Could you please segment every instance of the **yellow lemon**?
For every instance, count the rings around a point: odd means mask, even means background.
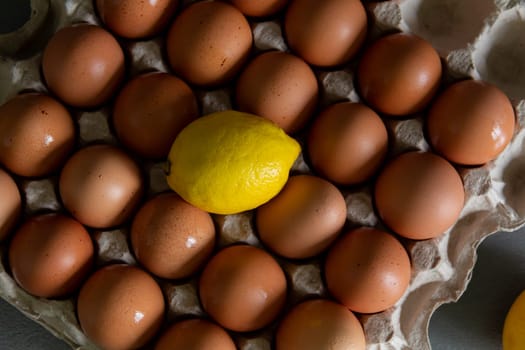
[[[525,349],[525,291],[523,291],[517,298],[512,305],[507,314],[504,324],[502,337],[503,345],[503,350],[521,350]]]
[[[170,187],[188,202],[199,208],[211,213],[224,214],[231,214],[253,209],[273,198],[282,188],[288,179],[290,169],[300,152],[300,146],[296,140],[289,136],[274,123],[264,118],[245,113],[230,110],[206,115],[194,121],[181,131],[175,140],[168,156],[170,167],[167,180]]]

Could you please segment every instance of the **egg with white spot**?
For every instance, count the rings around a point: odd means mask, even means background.
[[[146,202],[139,210],[133,221],[131,231],[131,241],[134,253],[138,261],[148,270],[159,277],[171,279],[178,279],[187,277],[195,273],[206,261],[210,256],[215,245],[215,228],[210,214],[187,203],[175,193],[171,192],[158,195]]]
[[[199,281],[199,292],[200,300],[205,311],[220,325],[227,329],[238,332],[247,332],[257,330],[268,325],[277,318],[285,305],[287,294],[287,282],[284,272],[278,263],[272,256],[262,249],[247,245],[232,245],[218,252],[209,262],[204,269]]]
[[[164,299],[161,289],[155,280],[146,272],[138,267],[122,264],[107,265],[93,273],[82,287],[79,294],[77,304],[78,320],[83,331],[93,342],[101,348],[110,350],[131,349],[137,349],[141,348],[156,335],[164,319],[165,307]]]
[[[452,162],[463,165],[481,165],[495,159],[508,145],[514,133],[516,121],[512,104],[508,97],[496,86],[484,82],[473,80],[465,80],[453,84],[440,94],[429,110],[427,125],[430,142],[437,152]]]
[[[0,163],[17,175],[29,177],[41,177],[56,171],[65,161],[74,146],[76,133],[74,123],[67,109],[55,99],[47,95],[38,93],[26,93],[14,97],[0,107]]]

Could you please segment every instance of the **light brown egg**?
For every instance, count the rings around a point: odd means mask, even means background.
[[[107,228],[119,225],[128,219],[134,211],[140,201],[143,191],[143,181],[139,167],[129,156],[117,147],[108,145],[92,145],[80,149],[67,161],[60,175],[59,184],[59,192],[64,206],[78,220],[85,225],[97,228]]]
[[[209,321],[202,319],[191,319],[175,323],[164,332],[156,344],[155,350],[170,350],[174,349],[193,350],[236,350],[236,346],[227,332],[219,326]]]
[[[442,234],[456,222],[462,210],[464,203],[464,189],[462,181],[459,175],[452,165],[440,156],[426,152],[409,152],[401,155],[392,160],[379,175],[375,186],[374,195],[377,212],[384,223],[397,233],[407,238],[416,239],[426,239],[436,237]]]
[[[165,28],[177,8],[179,0],[156,0],[152,1],[138,0],[117,1],[113,0],[96,0],[96,9],[100,18],[111,31],[120,36],[131,39],[135,39],[149,37],[157,34]]]
[[[436,100],[430,108],[427,121],[428,132],[430,141],[436,151],[452,162],[465,165],[480,165],[496,158],[505,148],[509,143],[513,136],[515,124],[515,117],[512,105],[508,97],[496,87],[485,82],[470,80],[466,80],[454,84],[447,88]]]
[[[174,193],[166,193],[155,196],[143,205],[134,217],[131,229],[131,242],[133,250],[138,260],[144,265],[147,270],[160,277],[170,279],[186,278],[196,272],[202,266],[212,253],[215,242],[215,228],[210,214],[189,204]]]
[[[51,38],[44,50],[42,60],[42,70],[45,81],[50,90],[54,93],[65,103],[76,107],[96,107],[107,101],[116,91],[124,77],[125,69],[124,54],[118,42],[110,33],[98,26],[89,24],[79,24],[60,29]]]
[[[307,62],[313,65],[325,67],[337,66],[348,62],[357,52],[365,41],[367,29],[367,16],[363,5],[360,0],[293,0],[287,9],[284,24],[284,30],[287,41],[292,50],[300,56]]]
[[[276,318],[282,309],[286,301],[287,285],[286,279],[283,271],[275,259],[262,249],[246,245],[234,245],[226,248],[217,253],[207,264],[200,278],[199,285],[199,293],[201,302],[204,309],[212,318],[222,326],[233,331],[244,332],[253,331],[266,326]]]
[[[176,74],[192,84],[204,86],[215,86],[223,84],[231,80],[239,71],[249,55],[253,41],[250,25],[244,15],[235,6],[219,1],[205,1],[191,4],[176,17],[169,31],[166,43],[169,63]]]
[[[256,1],[250,0],[230,0],[230,2],[238,8],[241,12],[247,16],[256,17],[264,17],[271,16],[283,9],[288,2],[288,0],[260,0]]]
[[[261,241],[272,251],[284,257],[295,259],[308,258],[317,255],[323,251],[336,239],[346,220],[347,210],[345,200],[339,189],[329,182],[319,177],[308,175],[291,176],[279,194],[256,210],[256,226]]]
[[[185,126],[198,117],[199,113],[196,97],[188,85],[180,79],[167,73],[150,73],[138,76],[125,85],[116,99],[112,116],[116,134],[120,141],[128,148],[144,157],[158,159],[167,157],[171,146],[176,136]]]
[[[408,254],[403,246],[393,235],[377,229],[362,227],[350,231],[334,244],[328,254],[324,268],[327,287],[331,294],[340,302],[351,310],[360,313],[373,313],[383,311],[394,305],[404,294],[409,284],[411,276],[411,266]]]
[[[285,317],[280,324],[276,334],[276,350],[288,350],[292,349],[311,350],[329,349],[332,350],[363,350],[366,348],[364,331],[358,319],[349,309],[342,305],[329,300],[321,299],[317,299],[304,302],[295,306]]]
[[[11,233],[20,217],[22,205],[20,192],[16,183],[12,177],[7,172],[0,168],[0,242],[7,238]]]
[[[67,296],[76,291],[92,269],[94,260],[94,247],[90,236],[84,227],[77,221],[61,214],[43,214],[30,218],[22,224],[13,237],[9,247],[9,265],[16,281],[24,290],[36,296],[47,298],[54,298]]]
[[[373,110],[362,104],[358,103],[343,102],[330,105],[316,117],[308,135],[307,144],[308,155],[311,163],[316,171],[331,181],[344,185],[356,184],[368,180],[376,171],[382,163],[388,150],[388,136],[386,128],[382,120]]]
[[[101,268],[92,275],[81,288],[77,302],[77,314],[80,325],[85,334],[97,345],[106,350],[128,350],[140,348],[153,338],[159,329],[164,318],[165,306],[163,294],[157,282],[148,274],[137,267],[121,264],[116,264]]]
[[[57,170],[62,165],[73,148],[76,134],[74,122],[66,108],[52,97],[38,93],[29,93],[16,96],[0,107],[0,160],[9,170],[18,175],[29,177],[38,177],[48,175]]]
[[[436,93],[441,81],[442,68],[440,58],[436,50],[426,41],[412,34],[399,33],[385,36],[371,44],[365,51],[360,61],[357,72],[357,81],[360,94],[374,110],[392,116],[406,116],[423,110],[429,103]]]
[[[315,109],[318,101],[318,82],[311,68],[300,58],[288,53],[277,51],[270,51],[255,57],[247,66],[241,74],[236,85],[235,98],[239,110],[264,117],[272,121],[289,133],[294,133],[303,127],[311,116]]]

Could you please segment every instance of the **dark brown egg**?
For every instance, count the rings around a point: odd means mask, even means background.
[[[513,137],[515,124],[515,116],[511,102],[505,94],[495,86],[480,81],[466,80],[454,84],[447,88],[435,101],[429,111],[427,124],[430,141],[436,151],[452,162],[465,165],[481,165],[497,157],[505,148]]]
[[[232,4],[236,6],[241,12],[247,16],[258,17],[265,17],[273,15],[283,9],[288,2],[288,0],[260,0],[256,1],[250,0],[229,0]]]
[[[22,209],[22,205],[20,192],[16,183],[13,179],[7,172],[0,168],[0,242],[7,238],[11,233],[20,217]]]
[[[23,223],[14,235],[9,247],[9,263],[13,275],[18,284],[28,292],[36,296],[47,298],[66,297],[78,289],[92,268],[94,259],[94,247],[90,236],[86,230],[78,221],[60,214],[45,214],[32,217]]]
[[[117,136],[124,145],[140,155],[145,157],[158,159],[167,157],[170,148],[176,136],[183,128],[197,117],[199,113],[196,98],[189,86],[179,78],[166,73],[149,73],[137,77],[132,80],[122,89],[115,102],[112,119]]]
[[[15,174],[30,177],[38,177],[48,175],[56,170],[62,165],[73,148],[75,141],[75,128],[73,120],[65,107],[50,96],[38,93],[29,93],[16,96],[0,107],[0,162]]]
[[[298,57],[288,53],[277,51],[270,51],[262,54],[254,58],[247,66],[241,74],[237,83],[235,95],[237,106],[239,110],[267,118],[275,123],[289,133],[294,133],[303,127],[311,116],[316,107],[318,99],[318,85],[316,77],[306,62]]]
[[[263,243],[271,250],[278,254],[288,258],[299,259],[307,258],[317,255],[326,249],[336,238],[345,223],[347,210],[345,200],[339,189],[329,182],[319,177],[308,175],[297,175],[291,177],[279,194],[256,210],[256,225],[259,236]]]
[[[80,325],[85,334],[95,343],[102,348],[108,350],[120,350],[139,349],[152,339],[159,329],[164,318],[165,306],[163,294],[158,284],[149,274],[138,268],[130,265],[116,264],[101,268],[92,275],[81,288],[77,302],[77,312]]]
[[[207,86],[214,86],[226,83],[237,74],[248,57],[253,43],[251,28],[245,16],[234,6],[221,1],[205,1],[191,4],[176,17],[169,31],[166,43],[169,63],[176,74],[192,84]]]
[[[440,58],[436,50],[426,41],[414,35],[398,33],[382,37],[366,49],[360,61],[357,72],[357,81],[360,94],[374,110],[392,116],[403,116],[422,111],[428,104],[435,94],[441,81],[442,68]]]
[[[215,228],[210,214],[189,204],[174,193],[160,194],[151,199],[142,206],[134,217],[131,229],[131,241],[133,250],[137,258],[149,271],[158,276],[169,279],[175,279],[187,277],[196,272],[202,266],[212,253],[215,242]]]
[[[136,0],[119,1],[111,0],[96,0],[95,4],[100,18],[108,28],[116,34],[123,37],[134,39],[148,37],[157,34],[164,29],[175,12],[179,1],[177,0],[156,0],[152,1]]]
[[[350,231],[334,244],[327,257],[325,264],[325,276],[328,289],[337,300],[353,311],[361,313],[373,313],[383,311],[394,305],[404,294],[409,284],[411,276],[411,266],[408,254],[400,242],[391,234],[376,229],[363,227]]]
[[[409,152],[401,155],[391,161],[380,174],[375,185],[375,203],[379,215],[386,225],[399,234],[407,238],[416,239],[426,239],[436,237],[442,234],[456,222],[463,208],[465,195],[462,181],[458,173],[450,163],[440,156],[426,152]]]
[[[363,329],[358,319],[347,307],[329,300],[319,299],[304,302],[296,306],[288,313],[280,324],[276,336],[276,350],[287,350],[291,349],[312,350],[328,349],[333,350],[365,350],[365,337]]]
[[[98,26],[89,24],[80,24],[62,28],[56,32],[47,44],[42,56],[42,71],[48,87],[53,92],[65,103],[77,107],[96,107],[107,101],[116,91],[124,76],[125,69],[124,54],[118,42],[110,33]]]
[[[75,218],[85,225],[97,228],[106,228],[120,225],[130,217],[140,201],[143,191],[143,181],[139,167],[128,155],[118,148],[108,145],[93,145],[82,148],[78,151],[67,161],[60,175],[59,184],[59,190],[62,201],[66,209],[70,211]]]
[[[284,30],[288,44],[300,56],[307,62],[313,65],[327,67],[344,64],[355,55],[364,42],[367,30],[367,16],[363,5],[360,0],[293,0],[287,9],[284,24]]]
[[[212,318],[225,328],[235,331],[242,332],[253,331],[266,326],[275,319],[285,304],[287,289],[287,282],[283,271],[275,259],[263,250],[252,246],[244,245],[236,245],[224,249],[217,253],[207,264],[201,276],[199,283],[199,293],[201,302],[204,309]]]
[[[348,185],[360,183],[370,178],[376,171],[382,163],[388,149],[388,136],[386,128],[382,120],[373,110],[362,104],[345,102],[331,105],[324,110],[316,118],[310,130],[307,141],[308,155],[315,170],[328,179],[339,184]]]
[[[202,319],[191,319],[178,322],[174,324],[163,333],[155,346],[155,350],[170,350],[174,349],[193,350],[236,350],[235,344],[227,332],[219,326],[209,321]]]

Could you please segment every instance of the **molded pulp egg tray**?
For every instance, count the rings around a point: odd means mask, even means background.
[[[403,241],[412,261],[412,277],[408,290],[395,306],[381,313],[359,316],[365,331],[368,349],[429,349],[428,324],[433,311],[441,304],[457,300],[466,288],[476,259],[476,249],[480,242],[489,235],[502,230],[514,230],[525,224],[525,7],[519,0],[398,0],[382,2],[366,2],[371,27],[369,35],[370,40],[387,32],[403,31],[416,34],[426,39],[437,49],[445,65],[445,82],[471,77],[495,84],[509,96],[516,110],[517,126],[512,142],[497,159],[481,167],[458,169],[464,182],[466,193],[465,206],[457,223],[440,237],[421,241]],[[80,21],[101,24],[95,14],[92,1],[72,0],[33,0],[31,20],[16,32],[0,35],[0,48],[4,51],[0,57],[0,105],[23,90],[47,91],[40,74],[41,52],[50,35],[63,26]],[[6,244],[0,250],[0,296],[76,349],[97,349],[81,331],[76,318],[74,297],[66,300],[48,300],[33,297],[20,288],[13,279],[6,265]],[[327,290],[323,284],[319,258],[300,263],[280,260],[290,282],[290,300],[294,302],[308,296],[328,296]],[[166,323],[190,315],[204,315],[197,296],[196,279],[179,284],[172,281],[160,281],[168,306]],[[57,191],[57,176],[43,179],[15,178],[21,190],[27,215],[43,210],[62,210]],[[133,76],[144,70],[169,71],[163,56],[163,37],[146,41],[126,41],[120,42],[132,60],[128,72]],[[344,69],[316,72],[320,86],[323,106],[339,100],[360,101],[353,85],[353,68],[351,64]],[[75,111],[81,146],[94,142],[118,143],[110,128],[109,105],[93,111]],[[98,266],[115,261],[137,264],[128,246],[126,227],[109,231],[91,231],[96,244]],[[424,140],[422,116],[406,120],[385,120],[393,139],[390,153],[394,155],[409,150],[428,150],[430,145]],[[214,215],[221,247],[236,242],[260,245],[253,226],[251,211],[236,215]],[[370,185],[357,189],[343,190],[348,208],[348,219],[352,224],[382,227],[373,209]],[[274,49],[288,51],[278,21],[251,21],[256,51]],[[231,91],[226,88],[217,90],[196,90],[202,115],[232,107]],[[232,335],[239,349],[270,350],[272,342],[272,328],[253,333]],[[163,163],[143,163],[144,171],[149,176],[149,195],[167,190]],[[292,170],[297,173],[310,173],[309,167],[300,157]]]

